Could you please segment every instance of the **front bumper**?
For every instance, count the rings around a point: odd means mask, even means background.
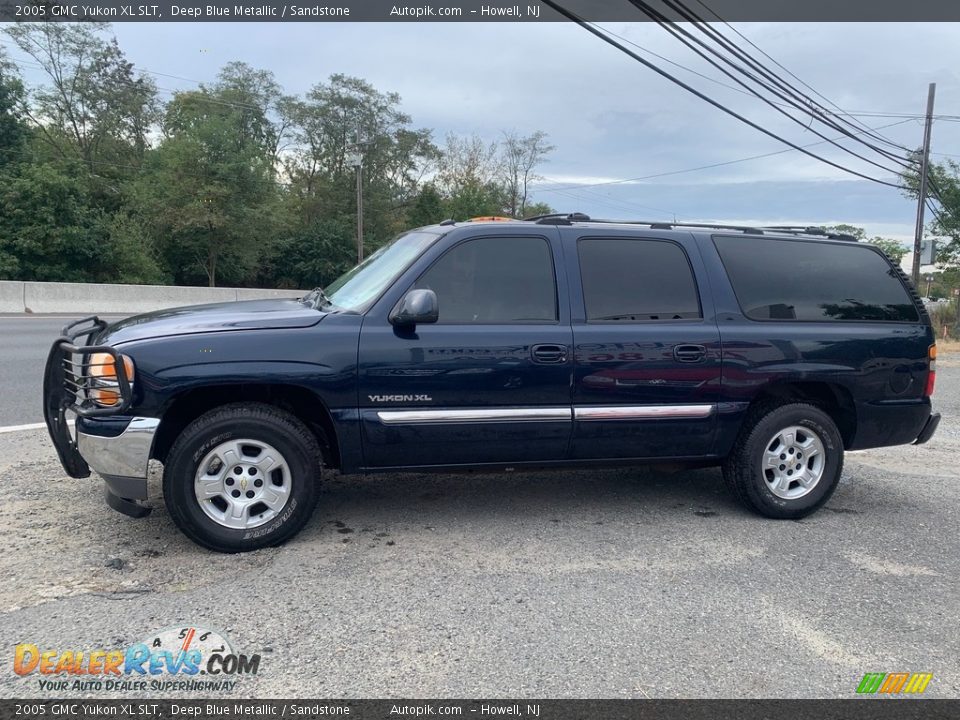
[[[106,498],[109,505],[120,512],[135,517],[141,517],[149,513],[150,509],[135,502],[148,498],[147,486],[148,464],[155,434],[160,423],[159,419],[146,417],[132,417],[119,434],[103,434],[105,428],[96,426],[106,424],[98,421],[81,418],[77,422],[76,443],[79,454],[87,464],[103,478],[106,484]]]

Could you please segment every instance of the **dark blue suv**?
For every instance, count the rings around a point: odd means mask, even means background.
[[[841,477],[844,450],[928,441],[940,419],[931,409],[936,353],[929,317],[905,275],[877,248],[815,229],[727,227],[596,221],[575,213],[507,222],[447,222],[402,234],[328,287],[296,300],[251,301],[164,310],[109,325],[94,317],[69,325],[52,347],[45,374],[44,409],[51,436],[68,475],[87,478],[92,467],[105,479],[109,505],[133,517],[146,514],[148,460],[163,462],[165,503],[178,526],[195,542],[221,552],[243,551],[284,542],[305,525],[317,501],[320,481],[329,467],[345,474],[405,470],[521,470],[532,467],[656,462],[718,464],[733,494],[767,518],[800,518],[826,503]]]

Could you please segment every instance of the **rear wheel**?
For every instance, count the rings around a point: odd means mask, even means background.
[[[164,470],[164,496],[167,507],[178,528],[200,545],[219,552],[241,552],[282,543],[294,535],[308,522],[317,501],[323,457],[316,438],[296,416],[269,405],[246,403],[223,406],[203,415],[185,428],[170,450]]]
[[[749,508],[767,517],[782,519],[800,518],[813,513],[830,498],[839,481],[843,464],[843,446],[842,439],[833,420],[819,408],[809,404],[794,403],[777,405],[762,405],[752,410],[745,422],[734,448],[724,464],[723,473],[726,483],[736,497]]]

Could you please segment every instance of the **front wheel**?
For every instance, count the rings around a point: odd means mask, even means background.
[[[764,516],[780,519],[792,519],[804,517],[814,512],[830,498],[839,481],[843,464],[843,443],[837,427],[829,415],[813,405],[799,403],[757,407],[748,415],[735,446],[723,467],[724,479],[736,497],[749,508]]]
[[[282,543],[299,531],[309,520],[318,497],[322,458],[318,440],[298,418],[273,406],[256,403],[243,403],[220,407],[200,417],[185,428],[172,447],[165,463],[163,483],[165,502],[173,520],[188,537],[200,545],[219,552],[241,552]]]

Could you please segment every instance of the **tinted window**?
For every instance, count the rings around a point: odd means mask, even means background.
[[[918,313],[897,273],[881,255],[869,248],[854,244],[842,245],[812,241],[768,240],[745,237],[716,237],[715,242],[742,309],[748,318],[760,320],[782,320],[917,321]]]
[[[689,262],[684,251],[677,245],[668,241],[624,239],[583,239],[577,243],[587,318],[591,322],[633,322],[673,320],[697,318],[701,316],[698,295]]]
[[[558,318],[553,264],[549,246],[543,238],[499,237],[472,240],[459,244],[445,253],[418,281],[415,287],[432,289],[437,293],[439,304],[439,323],[468,323],[493,324],[535,322],[555,322]]]

